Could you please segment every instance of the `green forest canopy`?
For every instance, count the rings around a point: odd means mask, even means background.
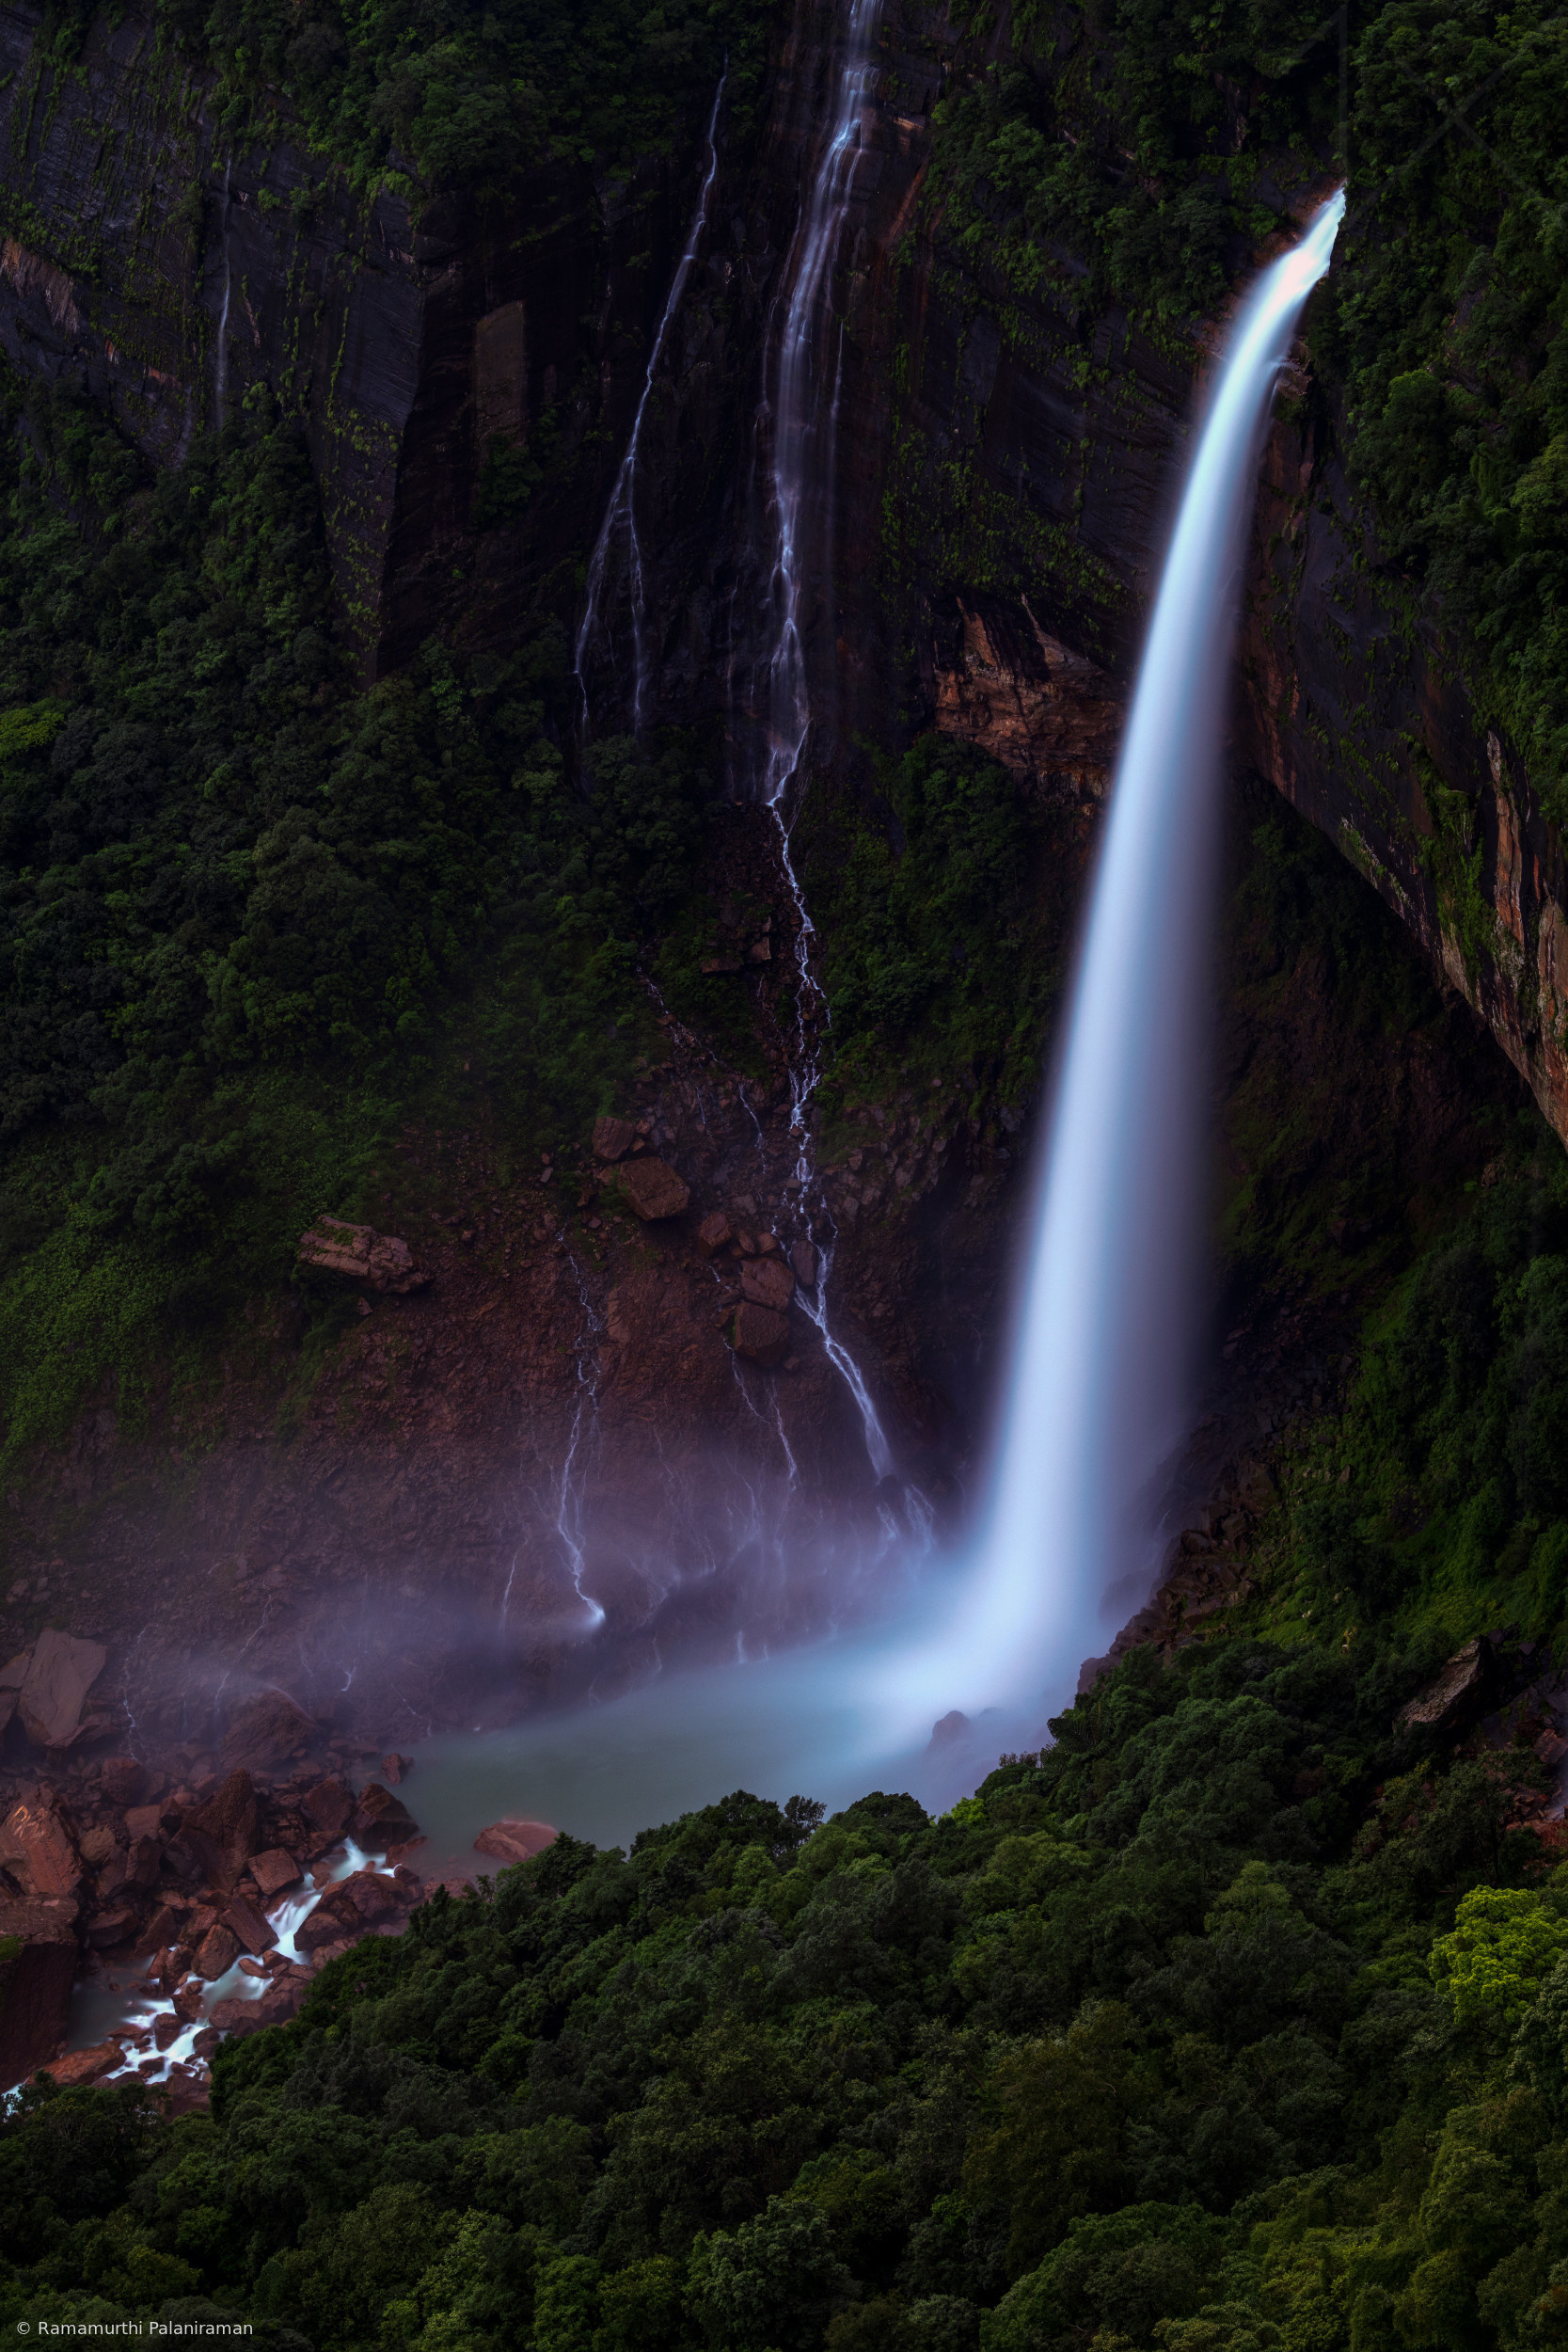
[[[0,2325],[245,2316],[279,2352],[1451,2352],[1557,2343],[1568,2268],[1568,1877],[1510,1817],[1534,1756],[1461,1760],[1388,1731],[1412,1661],[1237,1640],[1182,1652],[1169,1672],[1140,1651],[1054,1723],[1053,1747],[1002,1762],[976,1795],[934,1822],[907,1796],[875,1793],[817,1828],[820,1808],[736,1794],[608,1852],[567,1838],[466,1899],[437,1894],[401,1939],[371,1939],[324,1970],[298,2021],[229,2046],[215,2061],[214,2112],[166,2123],[144,2090],[28,2091],[0,2127]]]

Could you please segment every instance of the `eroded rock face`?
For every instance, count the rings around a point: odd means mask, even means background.
[[[65,2041],[69,2024],[71,1994],[78,1963],[74,1900],[0,1899],[0,2088],[9,2088],[53,2058]],[[10,1957],[5,1957],[10,1938],[16,1947]]]
[[[40,1747],[58,1749],[72,1745],[88,1726],[83,1720],[87,1697],[107,1660],[105,1647],[51,1628],[40,1635],[19,1692],[18,1709],[25,1735]]]

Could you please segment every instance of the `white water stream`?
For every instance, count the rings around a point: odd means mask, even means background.
[[[709,205],[718,170],[717,128],[727,78],[727,65],[716,92],[706,132],[707,161],[699,198],[653,343],[633,425],[589,565],[584,611],[575,648],[575,673],[578,685],[584,738],[588,729],[589,702],[584,665],[601,630],[604,589],[610,555],[625,536],[634,651],[633,730],[641,736],[648,721],[650,662],[647,644],[647,602],[642,545],[637,518],[636,489],[644,422],[658,369],[706,229]]]

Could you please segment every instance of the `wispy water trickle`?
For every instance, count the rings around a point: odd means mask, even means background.
[[[650,703],[650,662],[647,639],[647,597],[642,546],[637,518],[636,491],[643,426],[657,371],[706,230],[709,205],[718,170],[717,128],[727,79],[727,65],[716,91],[706,133],[706,166],[698,200],[650,354],[634,422],[589,565],[585,607],[577,640],[575,660],[584,735],[588,728],[589,704],[584,665],[601,634],[605,586],[611,556],[625,541],[634,653],[633,724],[640,735],[647,724]]]
[[[795,1178],[804,1202],[816,1187],[809,1111],[820,1081],[828,1008],[814,970],[816,936],[792,855],[792,833],[814,719],[803,639],[807,598],[812,592],[832,594],[834,493],[845,320],[832,301],[876,81],[871,51],[881,0],[851,0],[847,26],[834,56],[832,113],[782,275],[767,357],[766,400],[758,429],[768,460],[768,510],[776,543],[769,590],[773,634],[768,674],[766,755],[758,783],[759,796],[775,818],[781,868],[793,903],[797,1033],[789,1065],[791,1140]],[[828,1295],[832,1246],[825,1247],[814,1295],[800,1298],[861,1414],[868,1458],[879,1480],[892,1470],[891,1450],[862,1371],[830,1327]]]
[[[232,159],[226,163],[220,214],[220,232],[223,265],[222,294],[217,328],[214,382],[215,422],[220,428],[226,421],[228,358],[228,328],[231,294],[231,263],[229,230],[230,195]]]
[[[1085,1652],[1105,1645],[1101,1602],[1132,1576],[1151,1574],[1149,1486],[1185,1426],[1200,1249],[1211,904],[1216,863],[1217,788],[1245,532],[1271,399],[1305,300],[1327,268],[1345,203],[1339,193],[1317,213],[1300,242],[1262,274],[1236,318],[1189,473],[1149,630],[1110,805],[1080,958],[1000,1432],[989,1523],[955,1623],[891,1669],[908,1704],[1023,1703],[1051,1686],[1061,1696]]]

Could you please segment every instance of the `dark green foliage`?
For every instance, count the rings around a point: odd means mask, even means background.
[[[1498,1837],[1507,1789],[1495,1774],[1431,1754],[1400,1780],[1386,1692],[1338,1656],[1236,1642],[1183,1652],[1168,1671],[1138,1652],[1053,1724],[1053,1746],[1004,1763],[953,1815],[933,1823],[907,1796],[879,1791],[825,1823],[799,1798],[784,1809],[744,1792],[639,1836],[628,1857],[565,1838],[477,1896],[436,1895],[401,1940],[371,1939],[326,1968],[296,2023],[230,2046],[215,2063],[213,2116],[165,2125],[136,2094],[29,2092],[0,2126],[0,2327],[23,2316],[225,2311],[323,2352],[1213,2352],[1233,2345],[1526,2345],[1568,2240],[1559,2132],[1568,2134],[1564,1964],[1528,1991],[1524,2016],[1456,2015],[1427,1963],[1467,1888],[1512,1884],[1510,1921],[1568,1909],[1568,1892]],[[1312,1762],[1350,1797],[1340,1816],[1297,1792]]]
[[[965,743],[927,734],[900,758],[878,764],[884,802],[879,822],[843,814],[808,818],[806,875],[822,936],[823,975],[832,1009],[834,1050],[845,1075],[884,1066],[889,1051],[915,1047],[933,1066],[949,1072],[977,1062],[1003,1072],[1006,1093],[1031,1087],[1059,977],[1053,954],[1058,933],[1042,919],[1040,866],[1049,826],[1004,771]]]
[[[1564,639],[1568,589],[1568,360],[1561,336],[1567,252],[1560,217],[1567,168],[1560,132],[1568,84],[1557,20],[1544,4],[1504,11],[1483,0],[1386,0],[1349,13],[1349,208],[1331,277],[1307,320],[1313,356],[1344,407],[1346,461],[1375,504],[1386,559],[1430,590],[1446,624],[1463,629],[1472,684],[1527,756],[1533,785],[1556,802],[1568,771]],[[1342,169],[1338,22],[1311,6],[1098,0],[1078,26],[1034,8],[1015,12],[1008,61],[957,79],[937,110],[932,195],[947,235],[974,266],[1028,293],[1054,283],[1091,317],[1114,306],[1159,323],[1215,311],[1262,238],[1287,226],[1279,194]]]
[[[585,9],[559,0],[509,0],[483,9],[466,1],[311,0],[300,8],[277,0],[218,0],[209,12],[196,0],[160,0],[159,18],[172,39],[211,62],[221,77],[226,124],[237,129],[273,95],[284,98],[313,136],[365,178],[390,168],[411,173],[425,187],[492,183],[552,156],[622,162],[693,131],[728,60],[730,119],[745,120],[758,86],[772,10],[760,0],[722,0],[715,7],[684,3],[648,12],[627,0],[594,0]]]
[[[1379,1625],[1386,1642],[1401,1619],[1414,1632],[1429,1614],[1442,1624],[1451,1596],[1488,1592],[1492,1612],[1543,1636],[1560,1625],[1568,1581],[1568,1481],[1562,1435],[1568,1411],[1568,1168],[1532,1117],[1520,1121],[1512,1148],[1499,1152],[1462,1220],[1435,1241],[1390,1292],[1375,1320],[1348,1411],[1328,1429],[1307,1436],[1287,1489],[1286,1541],[1270,1608],[1282,1612],[1289,1598]]]
[[[551,734],[569,697],[560,632],[545,622],[512,660],[462,665],[436,640],[404,673],[364,686],[337,644],[317,496],[302,441],[254,395],[243,423],[196,440],[184,466],[152,483],[88,406],[64,393],[12,393],[0,541],[0,1149],[8,1152],[1,1321],[14,1330],[8,1373],[13,1446],[56,1422],[79,1387],[112,1363],[122,1375],[161,1320],[190,1341],[286,1274],[301,1225],[325,1208],[342,1213],[343,1126],[359,1120],[358,1153],[417,1090],[439,1005],[485,974],[482,1023],[508,1126],[583,1121],[628,1062],[642,1002],[634,963],[685,901],[705,837],[711,794],[691,743],[600,742],[587,795],[574,789]]]

